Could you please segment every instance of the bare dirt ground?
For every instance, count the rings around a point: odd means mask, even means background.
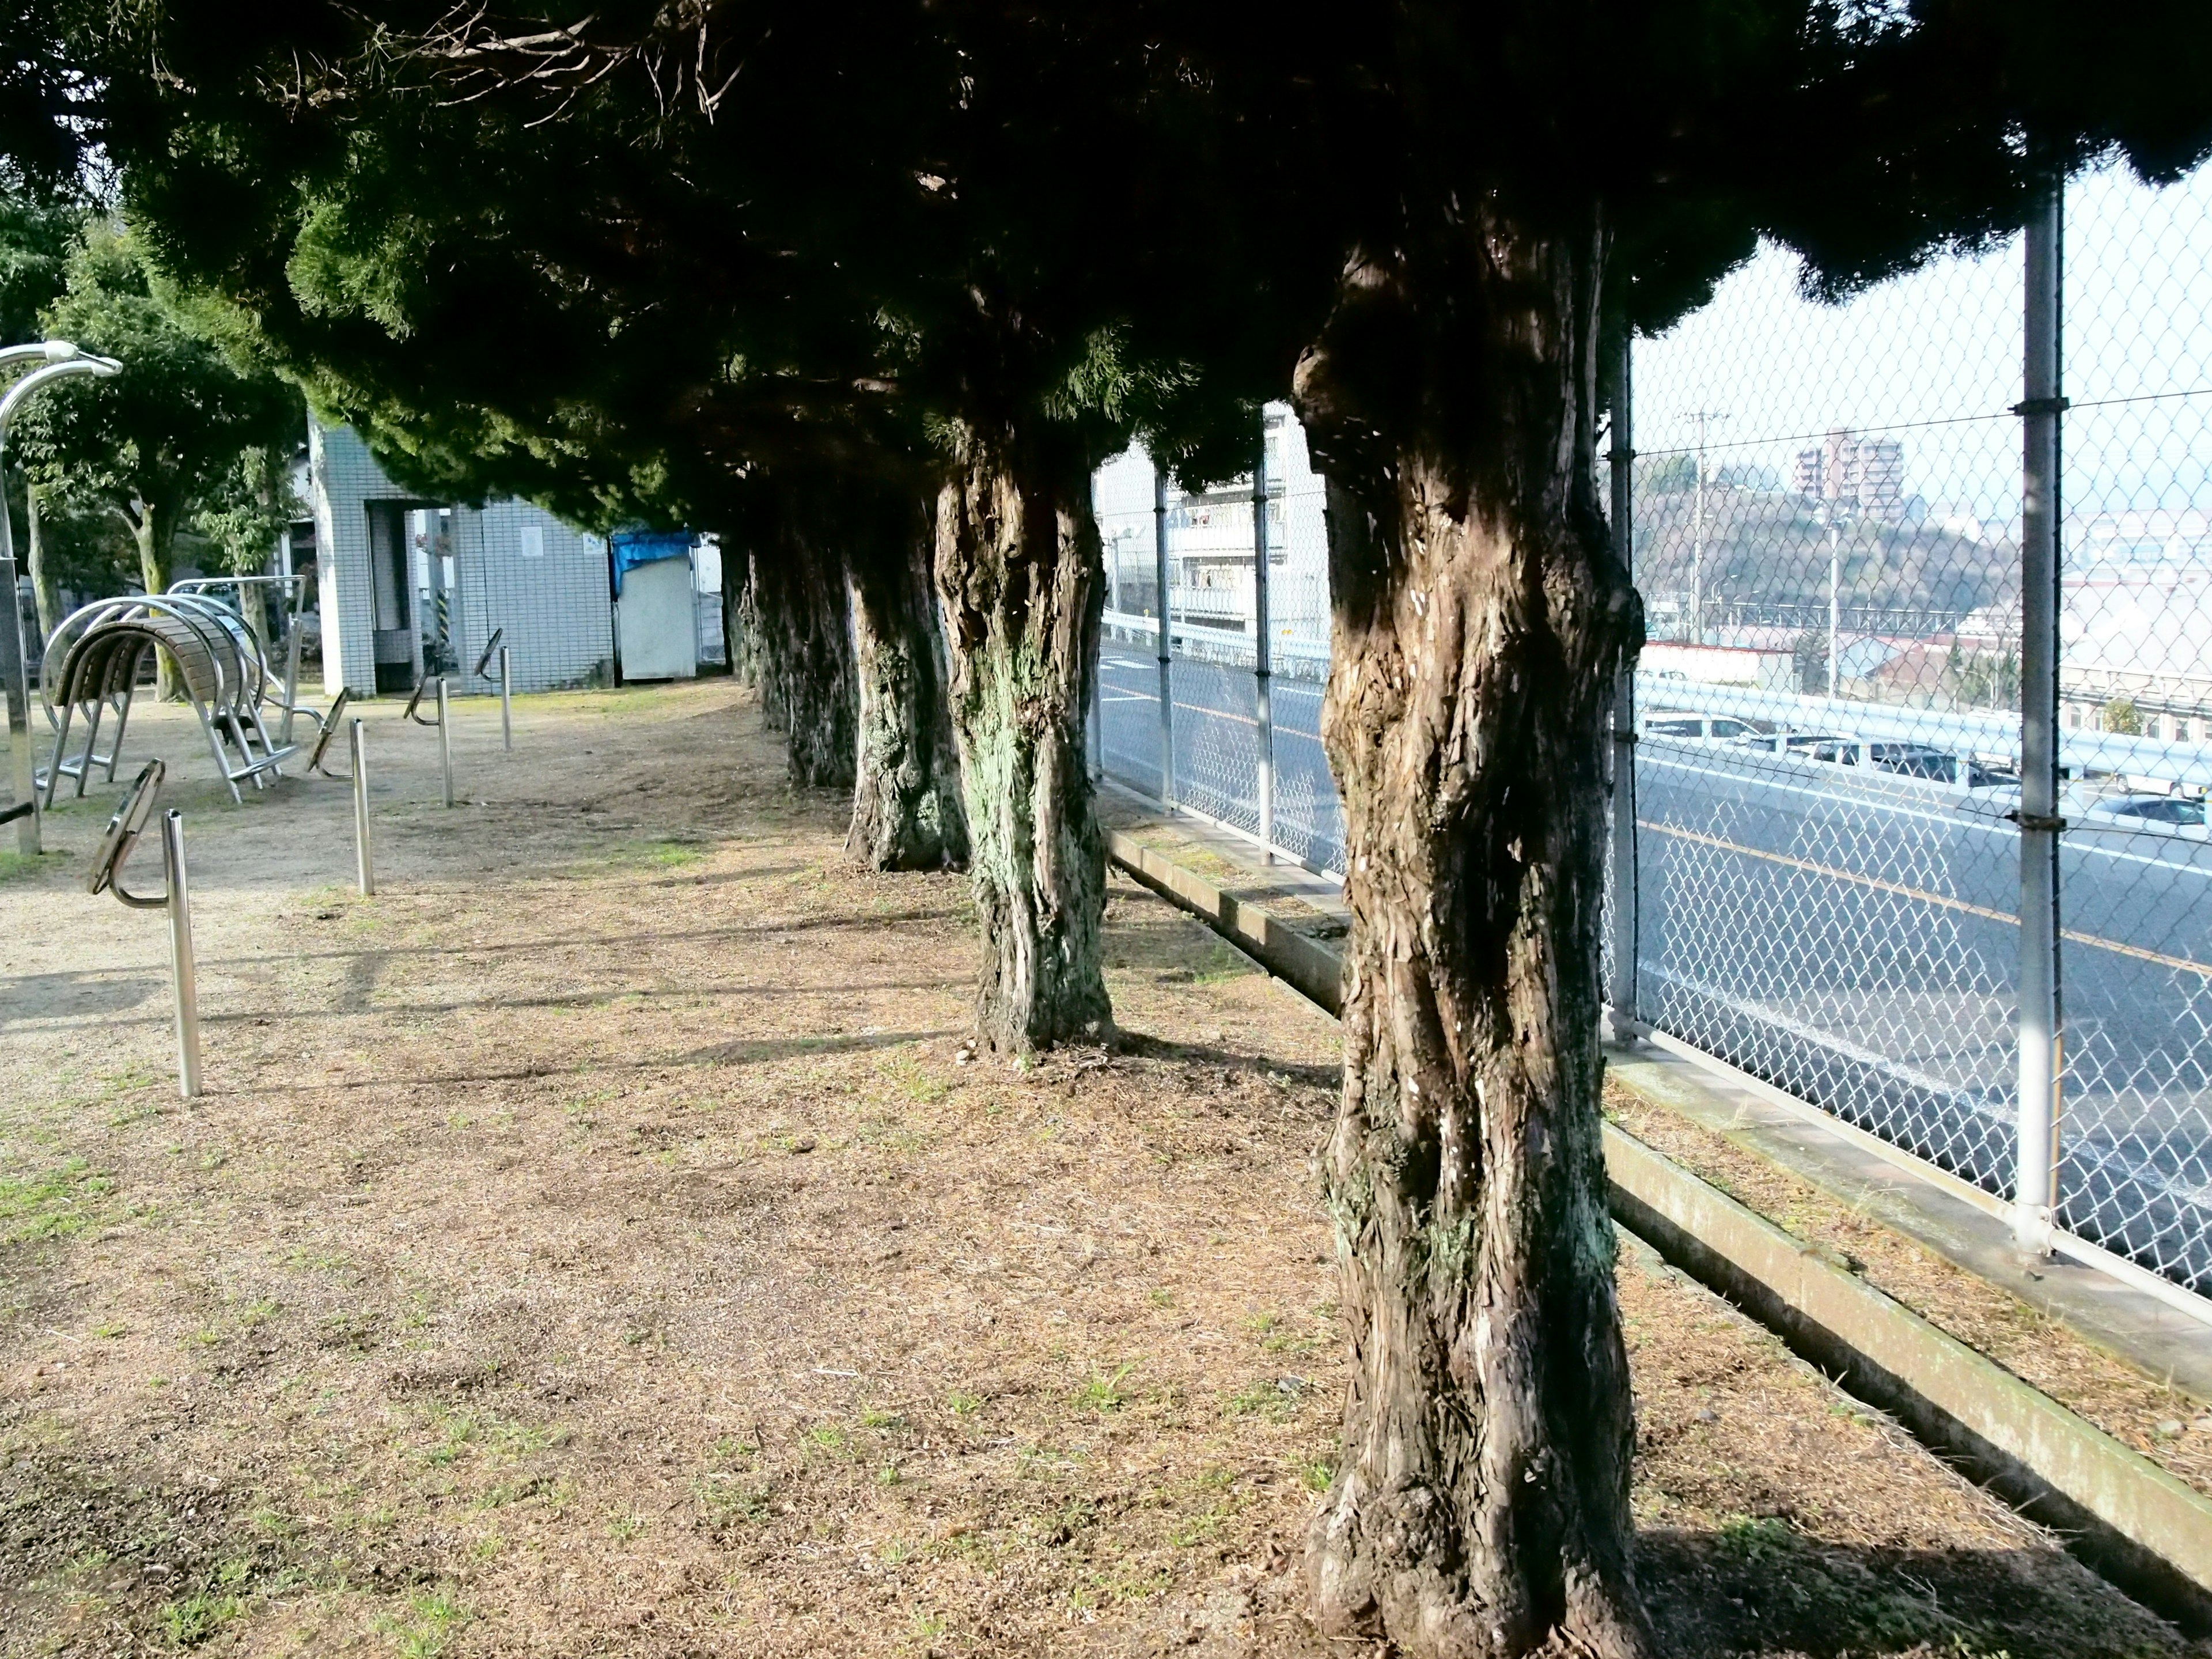
[[[437,807],[433,736],[371,708],[383,892],[356,897],[344,786],[296,780],[238,810],[214,792],[185,718],[168,711],[134,725],[132,750],[180,763],[198,907],[209,1094],[190,1107],[173,1097],[162,924],[77,884],[112,791],[49,820],[50,858],[0,878],[0,1654],[542,1655],[1356,1654],[1298,1621],[1291,1572],[1315,1491],[1329,1477],[1341,1381],[1326,1231],[1309,1165],[1334,1103],[1335,1028],[1194,924],[1132,886],[1115,889],[1108,945],[1122,1045],[1016,1069],[962,1058],[974,948],[963,879],[863,875],[842,863],[842,803],[785,789],[780,753],[726,682],[524,701],[510,758],[486,704],[459,710],[462,807]],[[1643,1577],[1672,1653],[2176,1656],[2194,1650],[1705,1291],[1632,1250],[1620,1276],[1638,1387]]]

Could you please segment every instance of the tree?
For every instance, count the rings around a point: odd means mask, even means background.
[[[854,359],[927,415],[948,474],[939,497],[937,570],[988,958],[981,1026],[1006,1048],[1076,1036],[1103,1018],[1095,950],[1099,867],[1075,737],[1096,633],[1099,562],[1084,478],[1109,434],[1209,416],[1288,377],[1329,486],[1335,650],[1323,732],[1346,801],[1350,902],[1344,1097],[1324,1161],[1353,1360],[1342,1462],[1310,1540],[1315,1610],[1332,1632],[1381,1632],[1410,1654],[1644,1653],[1651,1644],[1631,1563],[1631,1416],[1600,1145],[1597,946],[1607,727],[1615,680],[1641,642],[1640,609],[1595,497],[1596,444],[1618,342],[1680,315],[1768,234],[1805,256],[1808,288],[1827,295],[2010,231],[2054,173],[2118,145],[2147,176],[2170,177],[2205,151],[2208,32],[2197,9],[2148,0],[2084,19],[2052,0],[1921,0],[1913,6],[1407,1],[1261,19],[1229,4],[880,7],[860,31],[805,9],[637,3],[570,20],[528,7],[477,10],[377,57],[425,65],[433,82],[587,131],[625,106],[620,158],[584,157],[585,196],[629,244],[659,247],[691,224],[722,264],[701,301],[621,258],[638,288],[725,351],[736,323],[807,386],[870,323],[889,321]],[[169,82],[221,106],[204,147],[162,143],[228,181],[270,160],[240,133],[278,131],[295,149],[336,101],[287,94],[284,121],[237,119],[216,83],[298,85],[292,54],[262,77],[189,62]],[[261,214],[210,215],[186,193],[163,217],[290,258],[295,230]],[[302,23],[320,64],[350,52],[318,10]],[[566,221],[532,228],[564,249],[581,233]],[[238,292],[283,300],[249,270]],[[711,407],[738,382],[704,374]],[[175,51],[217,32],[176,27]]]
[[[869,501],[848,544],[848,568],[858,699],[858,776],[847,852],[873,869],[907,870],[960,866],[968,860],[967,821],[950,715],[946,654],[932,580],[934,553],[933,503],[919,493],[888,491]]]
[[[1093,33],[1042,21],[890,12],[860,32],[823,13],[791,8],[674,57],[618,38],[623,22],[654,27],[650,9],[609,17],[613,45],[578,42],[578,64],[551,64],[500,15],[388,8],[374,29],[335,4],[259,20],[261,34],[180,2],[104,44],[109,142],[129,160],[131,209],[171,269],[227,294],[325,410],[360,428],[401,478],[512,489],[573,513],[730,524],[754,471],[836,472],[902,489],[921,476],[937,499],[936,584],[948,616],[951,716],[986,951],[978,1027],[993,1045],[1018,1049],[1104,1032],[1110,1017],[1096,942],[1105,877],[1081,743],[1103,585],[1088,474],[1147,422],[1195,457],[1208,422],[1177,403],[1228,404],[1119,325],[1121,282],[1093,257],[1089,207],[1050,184],[1112,152],[1126,124],[1085,91],[1101,70]],[[1180,244],[1169,213],[1183,159],[1160,150],[1120,219]],[[1022,71],[975,76],[981,44],[1006,27],[1026,40]],[[750,593],[767,641],[778,592],[757,544]],[[1161,253],[1149,268],[1161,291],[1213,295]],[[718,105],[711,88],[743,62],[749,96]],[[318,83],[312,100],[271,94],[296,65]],[[1143,80],[1142,53],[1123,52],[1115,74]],[[1036,223],[1034,205],[1055,200],[1058,222]]]
[[[1606,766],[1613,688],[1641,641],[1638,604],[1596,499],[1597,441],[1622,330],[1664,326],[1768,234],[1798,250],[1814,291],[1834,295],[1950,247],[1984,246],[2015,226],[2055,172],[2117,143],[2148,174],[2167,177],[2205,152],[2204,21],[2175,5],[2084,22],[2058,6],[1928,3],[1911,7],[1433,5],[1354,9],[1324,39],[1322,191],[1346,232],[1335,307],[1300,362],[1296,399],[1330,490],[1335,653],[1322,725],[1346,805],[1349,905],[1343,1107],[1324,1158],[1355,1361],[1342,1463],[1310,1536],[1310,1580],[1325,1629],[1381,1629],[1412,1654],[1645,1653],[1652,1644],[1630,1565],[1632,1424],[1599,1137],[1598,945]]]
[[[24,343],[40,337],[41,313],[64,292],[70,253],[81,236],[83,212],[79,204],[57,191],[18,185],[0,185],[0,344]],[[49,635],[58,619],[58,581],[49,544],[54,527],[49,522],[54,506],[36,486],[24,489],[21,514],[11,520],[26,526],[27,559],[41,636]],[[81,540],[64,531],[64,538],[74,544]]]
[[[279,511],[267,495],[270,474],[287,465],[304,429],[299,393],[272,374],[236,368],[221,347],[155,284],[133,239],[109,223],[94,222],[70,259],[65,290],[45,314],[48,331],[124,362],[127,373],[106,380],[65,381],[26,407],[11,437],[34,487],[99,505],[126,526],[137,549],[139,579],[149,593],[167,590],[174,538],[198,514],[233,535]]]
[[[65,289],[70,258],[81,236],[84,212],[77,204],[48,191],[0,184],[0,346],[28,342],[39,337],[41,314]]]

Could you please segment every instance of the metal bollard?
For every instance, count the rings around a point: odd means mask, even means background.
[[[445,677],[440,676],[436,684],[437,720],[442,780],[443,805],[448,809],[455,805],[448,687]]]
[[[181,1097],[188,1100],[198,1098],[201,1092],[199,1017],[197,1004],[197,975],[181,811],[172,808],[163,815],[162,836],[167,889],[166,906],[169,921],[176,1007],[176,1024]]]
[[[512,751],[511,660],[509,649],[502,645],[499,652],[499,658],[503,749],[508,752]]]
[[[375,893],[368,805],[364,721],[356,717],[349,725],[349,747],[356,839],[357,884],[361,896],[370,896]]]

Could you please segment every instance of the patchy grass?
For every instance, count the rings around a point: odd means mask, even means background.
[[[1337,1031],[1158,900],[1116,884],[1106,927],[1121,1048],[1048,1055],[1024,1069],[960,1058],[973,999],[972,903],[959,875],[870,876],[841,861],[844,800],[787,788],[781,757],[728,683],[521,702],[514,757],[499,752],[495,704],[457,706],[471,809],[437,807],[434,743],[393,726],[377,734],[381,893],[364,902],[343,894],[350,799],[343,786],[294,779],[243,813],[194,812],[209,1092],[176,1105],[158,938],[137,915],[41,882],[0,884],[0,930],[15,952],[1,1074],[0,1372],[0,1652],[681,1656],[1333,1653],[1297,1617],[1300,1540],[1338,1463],[1343,1351],[1310,1158],[1334,1110]],[[2180,1648],[2054,1547],[1698,1289],[1632,1255],[1620,1276],[1638,1395],[1643,1573],[1670,1644],[1686,1653],[2181,1654]],[[133,742],[195,762],[174,710],[134,715]],[[105,808],[53,819],[53,844],[81,860]]]
[[[0,1175],[0,1244],[15,1245],[73,1237],[92,1224],[95,1216],[94,1201],[115,1190],[111,1176],[91,1169],[83,1158],[73,1158],[53,1168],[27,1176]]]

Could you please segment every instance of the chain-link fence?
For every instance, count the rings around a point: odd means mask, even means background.
[[[2020,238],[1977,258],[1945,260],[1833,307],[1803,299],[1790,256],[1765,249],[1672,332],[1634,348],[1626,501],[1650,640],[1636,675],[1632,843],[1633,905],[1608,904],[1607,951],[1634,957],[1633,976],[1607,976],[1638,1019],[2009,1201],[2050,1130],[2057,1226],[2174,1286],[2212,1295],[2212,168],[2163,191],[2107,170],[2069,185],[2040,278]],[[1107,775],[1245,832],[1318,869],[1341,867],[1341,817],[1317,737],[1328,635],[1322,494],[1287,410],[1268,411],[1264,566],[1250,481],[1202,495],[1160,488],[1136,452],[1101,472],[1097,495],[1112,586],[1100,714]],[[2055,535],[2026,510],[2029,429],[2039,417],[2058,422]],[[2023,902],[2023,871],[2051,866],[2056,834],[2057,919]],[[2058,385],[2023,386],[2035,339],[2055,349]],[[2057,292],[2047,325],[2028,320],[2036,283]],[[2057,1085],[2039,1085],[2037,1051],[2051,1051]]]
[[[1108,777],[1261,841],[1279,853],[1320,871],[1341,865],[1341,811],[1320,741],[1320,707],[1328,661],[1328,618],[1322,483],[1310,468],[1303,433],[1285,406],[1272,405],[1264,414],[1265,470],[1261,490],[1250,475],[1214,490],[1187,492],[1156,473],[1147,456],[1135,448],[1100,471],[1095,495],[1109,581],[1098,708],[1103,766]],[[1164,678],[1170,707],[1161,718]]]

